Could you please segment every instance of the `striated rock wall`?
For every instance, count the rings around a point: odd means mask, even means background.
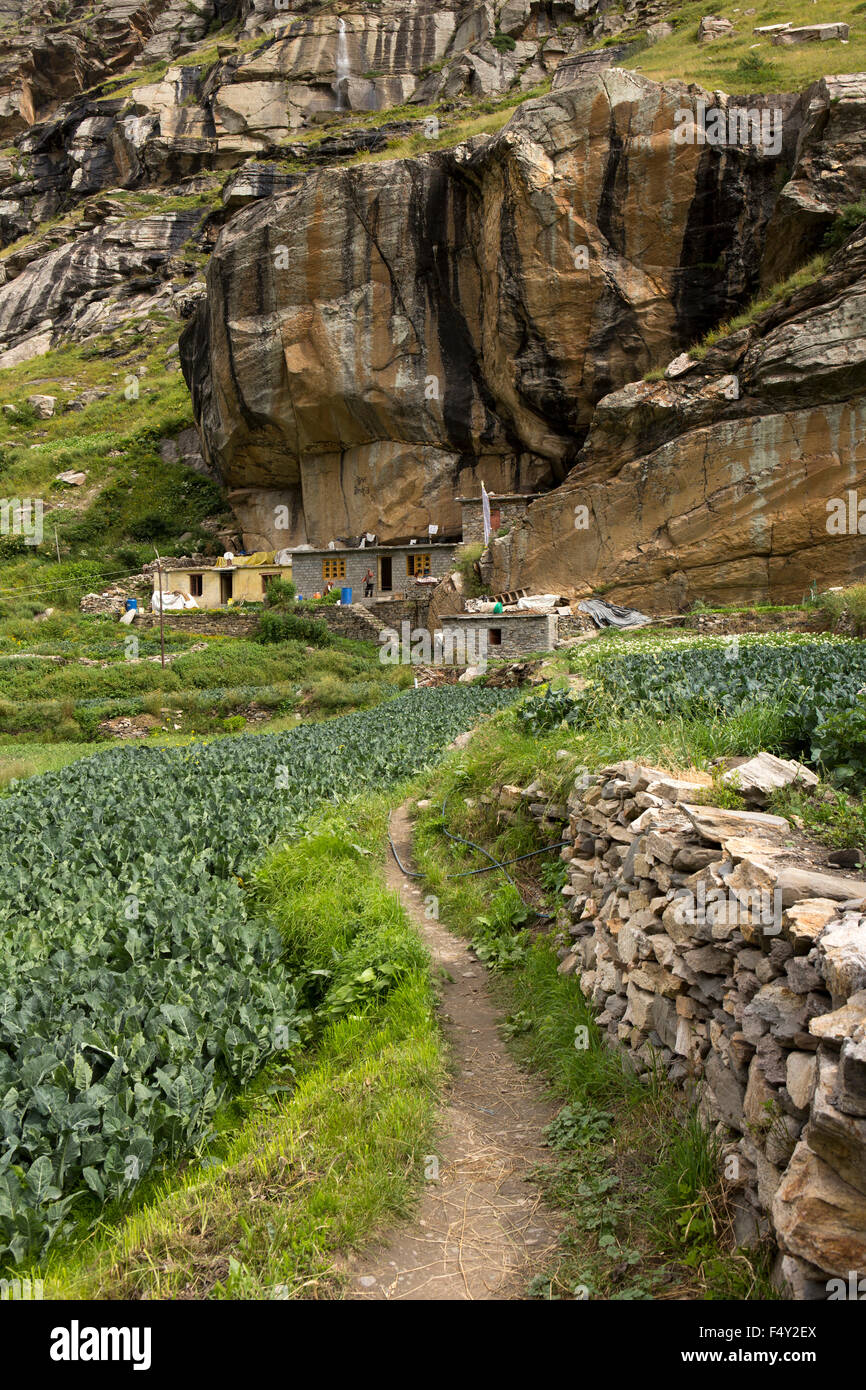
[[[166,184],[207,171],[237,167],[253,157],[316,159],[310,145],[294,144],[288,138],[335,117],[416,104],[419,109],[529,91],[548,80],[566,55],[658,8],[654,0],[635,0],[623,14],[598,14],[596,0],[554,4],[500,2],[479,7],[471,0],[436,6],[429,0],[369,0],[344,15],[307,14],[289,0],[135,0],[48,0],[47,6],[16,5],[14,31],[5,33],[0,68],[0,139],[17,141],[21,162],[0,161],[0,196],[17,207],[0,212],[0,236],[14,216],[20,232],[30,231],[63,204],[98,190]],[[353,130],[359,148],[385,143],[375,131]],[[336,83],[338,46],[348,74]]]
[[[805,850],[791,848],[793,829],[782,817],[695,804],[708,786],[630,761],[580,776],[564,808],[546,805],[539,786],[499,790],[501,814],[512,818],[523,801],[546,831],[574,839],[562,853],[569,865],[560,973],[579,973],[581,989],[598,1009],[598,1025],[639,1073],[662,1066],[674,1083],[698,1097],[705,1121],[716,1129],[739,1243],[772,1237],[779,1247],[776,1275],[794,1298],[827,1298],[866,1262],[866,882],[804,867]]]
[[[866,414],[866,235],[861,230],[833,259],[827,273],[713,348],[701,362],[675,361],[661,382],[635,382],[599,402],[587,442],[562,488],[529,506],[525,522],[492,547],[495,588],[555,584],[584,596],[603,582],[607,598],[657,610],[683,609],[699,598],[729,603],[752,600],[799,601],[815,582],[823,588],[866,577],[866,521],[857,509],[866,496]]]
[[[778,176],[790,154],[732,150],[720,159],[675,141],[676,111],[696,106],[699,93],[676,83],[659,86],[628,72],[598,73],[522,106],[499,134],[425,157],[318,171],[281,196],[238,214],[219,237],[208,271],[208,293],[182,343],[183,363],[206,448],[230,487],[280,489],[301,508],[311,543],[372,529],[385,539],[438,522],[449,529],[460,524],[454,494],[478,490],[480,479],[497,492],[552,485],[574,465],[600,399],[688,341],[735,304],[757,277]]]

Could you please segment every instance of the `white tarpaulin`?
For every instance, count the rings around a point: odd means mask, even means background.
[[[522,597],[517,600],[517,608],[521,610],[531,609],[552,612],[559,604],[561,597],[557,594],[536,594]]]
[[[152,602],[152,611],[160,612],[160,599],[162,599],[162,612],[181,611],[189,609],[197,609],[198,605],[192,597],[179,590],[171,591],[164,590],[162,596],[158,590],[153,593]]]

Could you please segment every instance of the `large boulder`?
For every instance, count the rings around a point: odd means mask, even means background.
[[[480,485],[502,491],[554,483],[569,470],[600,398],[674,351],[738,299],[746,275],[758,276],[763,228],[773,206],[779,154],[732,151],[722,166],[695,145],[677,143],[678,114],[706,95],[617,70],[587,78],[522,106],[500,133],[424,157],[317,171],[272,203],[242,211],[221,234],[208,270],[208,299],[183,340],[183,362],[207,451],[230,487],[262,487],[300,500],[312,544],[371,529],[386,539],[438,522],[447,530],[460,525],[454,493]],[[698,228],[708,196],[717,206],[711,230]]]

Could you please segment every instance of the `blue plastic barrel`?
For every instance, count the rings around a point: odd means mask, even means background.
[[[351,587],[341,587],[341,602],[343,606],[352,605],[352,599],[353,591]]]
[[[128,598],[125,603],[126,612],[131,610],[137,611],[138,607],[138,601],[134,598]]]

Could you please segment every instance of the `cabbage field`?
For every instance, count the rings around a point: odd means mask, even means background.
[[[586,689],[576,693],[553,690],[521,707],[520,719],[537,733],[564,723],[578,728],[639,713],[660,719],[678,716],[689,719],[728,717],[758,706],[776,708],[789,745],[816,754],[828,745],[823,733],[826,722],[858,707],[858,694],[866,685],[866,643],[827,635],[772,634],[737,637],[661,637],[657,634],[641,634],[625,642],[598,642],[577,653],[572,666],[589,681]]]
[[[512,693],[459,686],[409,692],[372,710],[274,735],[242,736],[179,748],[119,747],[20,784],[0,802],[0,1087],[0,1265],[36,1257],[67,1228],[83,1196],[92,1193],[101,1201],[125,1197],[156,1163],[178,1157],[206,1133],[215,1109],[228,1090],[245,1084],[266,1061],[296,1048],[302,999],[284,964],[278,934],[254,916],[241,879],[265,850],[324,801],[336,803],[368,786],[387,787],[426,766],[461,731],[514,697]]]

